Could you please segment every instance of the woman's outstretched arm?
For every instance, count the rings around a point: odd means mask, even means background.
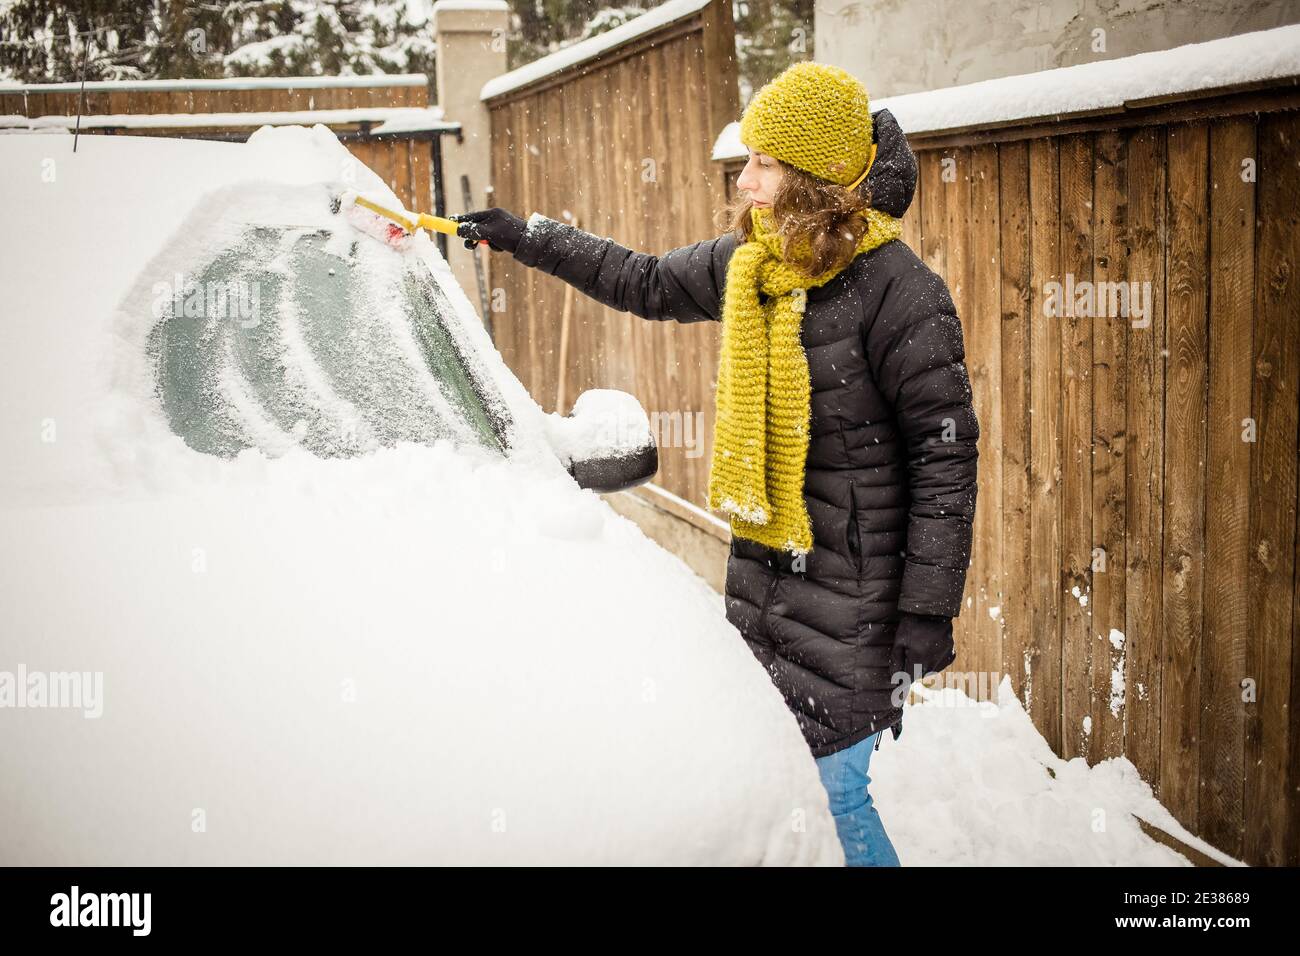
[[[687,322],[718,320],[727,264],[738,240],[733,232],[670,250],[661,255],[637,252],[565,223],[534,213],[513,254],[518,261],[564,280],[583,293],[612,308],[648,319]]]

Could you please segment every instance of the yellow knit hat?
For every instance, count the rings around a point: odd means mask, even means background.
[[[811,174],[853,189],[864,180],[875,152],[867,89],[859,80],[841,68],[809,61],[795,63],[757,91],[744,111],[740,125],[740,142],[753,150],[767,154]]]

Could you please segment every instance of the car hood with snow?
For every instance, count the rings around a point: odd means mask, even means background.
[[[435,245],[423,235],[401,253],[347,228],[328,204],[341,183],[383,202],[397,199],[324,128],[261,129],[246,145],[100,136],[24,135],[0,136],[0,287],[6,291],[0,331],[0,591],[0,862],[13,864],[354,863],[841,863],[843,858],[815,764],[778,692],[724,616],[719,596],[575,478],[574,462],[600,442],[579,420],[544,413],[505,366]],[[225,294],[221,319],[185,312],[197,287]],[[635,419],[623,396],[594,392],[586,408]]]

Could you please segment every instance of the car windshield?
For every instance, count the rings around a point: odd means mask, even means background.
[[[248,224],[197,274],[170,276],[154,287],[156,322],[148,339],[158,394],[172,430],[198,451],[228,457],[253,447],[275,455],[296,444],[320,456],[354,456],[403,441],[430,443],[441,437],[504,451],[508,443],[502,406],[466,357],[463,345],[448,327],[453,307],[425,265],[416,256],[401,256],[367,238],[327,231]]]

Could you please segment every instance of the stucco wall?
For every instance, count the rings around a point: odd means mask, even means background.
[[[820,0],[815,9],[815,60],[843,67],[864,81],[873,98],[940,88],[1003,76],[1120,57],[1300,22],[1300,0]]]

